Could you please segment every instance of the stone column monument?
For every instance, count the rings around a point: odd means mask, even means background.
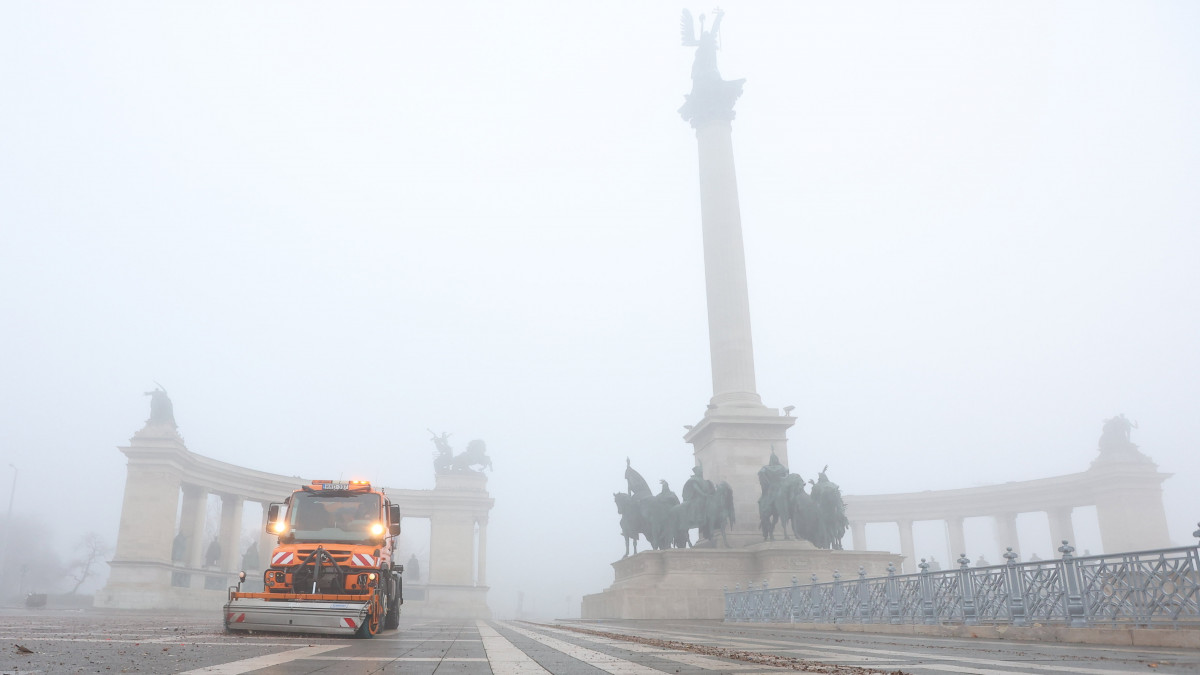
[[[900,557],[889,553],[818,549],[809,543],[784,539],[782,530],[775,541],[764,542],[759,526],[758,499],[762,495],[757,472],[770,462],[773,450],[781,464],[787,465],[786,432],[795,419],[765,406],[756,390],[745,261],[731,136],[734,104],[741,93],[743,81],[722,81],[716,66],[717,38],[722,14],[718,9],[711,29],[706,31],[702,14],[697,38],[689,11],[683,14],[684,45],[696,47],[692,89],[679,113],[695,128],[698,145],[702,224],[708,309],[713,395],[701,420],[683,437],[693,445],[696,463],[703,469],[703,478],[732,487],[736,523],[725,537],[728,547],[716,535],[696,548],[645,550],[613,562],[615,582],[601,592],[583,596],[580,615],[586,619],[721,619],[725,611],[724,588],[752,581],[776,587],[788,585],[793,577],[807,578],[816,573],[826,582],[836,570],[865,570],[868,575],[885,575],[888,563],[900,563]]]
[[[693,88],[679,112],[695,129],[698,145],[701,207],[713,393],[703,418],[683,438],[695,448],[696,463],[703,467],[705,479],[728,482],[733,490],[737,521],[734,530],[740,545],[759,540],[757,501],[761,491],[756,475],[774,450],[784,465],[788,464],[786,432],[795,418],[780,415],[778,410],[764,406],[756,389],[746,270],[731,136],[734,104],[742,92],[744,80],[724,81],[717,70],[716,55],[722,13],[717,9],[711,30],[704,30],[704,15],[700,16],[700,36],[696,37],[689,12],[683,15],[683,45],[697,47],[692,72]]]

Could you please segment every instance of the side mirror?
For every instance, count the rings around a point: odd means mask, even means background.
[[[266,530],[269,534],[278,535],[284,534],[276,525],[281,522],[281,514],[282,504],[278,503],[271,503],[268,508]]]
[[[401,514],[399,504],[389,504],[389,534],[393,536],[397,535],[401,533]]]

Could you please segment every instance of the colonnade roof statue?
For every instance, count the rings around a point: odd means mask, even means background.
[[[465,451],[459,454],[455,455],[449,443],[449,431],[439,434],[427,429],[432,435],[432,440],[436,449],[434,455],[434,466],[436,474],[458,473],[481,473],[483,469],[492,470],[492,463],[486,452],[486,446],[483,440],[476,439],[469,442]],[[471,469],[475,466],[481,467],[477,470]]]
[[[168,426],[172,428],[177,428],[173,413],[173,405],[166,391],[162,386],[156,382],[156,389],[143,394],[151,397],[151,410],[150,417],[146,422],[147,425],[159,426]]]

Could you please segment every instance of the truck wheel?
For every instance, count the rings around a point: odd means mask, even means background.
[[[401,592],[399,578],[394,576],[393,591],[387,605],[387,611],[384,623],[384,629],[396,629],[399,625]]]

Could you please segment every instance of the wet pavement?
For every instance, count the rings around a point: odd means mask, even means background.
[[[372,639],[256,633],[225,634],[218,614],[189,615],[77,610],[73,611],[13,611],[0,613],[0,673],[183,673],[283,675],[318,672],[324,675],[382,673],[497,675],[540,673],[683,674],[735,673],[741,675],[795,671],[850,674],[887,672],[919,675],[951,673],[999,674],[1004,673],[1200,673],[1200,651],[1033,643],[994,640],[855,635],[705,622],[570,622],[544,623],[403,618],[400,630],[386,631]]]

